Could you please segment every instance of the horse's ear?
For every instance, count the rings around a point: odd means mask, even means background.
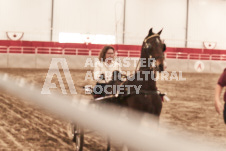
[[[152,27],[149,31],[148,36],[152,35],[153,34],[152,29]]]
[[[163,29],[163,28],[156,34],[160,35]]]

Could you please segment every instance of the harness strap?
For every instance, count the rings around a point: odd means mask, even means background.
[[[147,40],[148,40],[154,37],[159,37],[159,35],[157,34],[155,34],[150,36],[146,38],[145,39],[144,41],[146,44]]]
[[[138,95],[141,94],[148,95],[155,94],[159,94],[161,93],[157,90],[148,90],[150,91],[146,90],[140,90]],[[120,99],[126,97],[130,96],[131,95],[136,95],[136,91],[132,91],[132,92],[125,94],[118,95],[118,97],[117,95],[115,96],[120,98]]]
[[[136,94],[136,91],[132,91],[132,92],[122,95],[116,95],[118,94],[114,95],[106,96],[95,99],[95,101],[99,101],[107,99],[117,98],[121,98],[120,99],[125,97],[129,97],[128,96]],[[161,95],[161,92],[158,90],[140,90],[139,93],[140,94],[148,95],[155,94]]]
[[[160,94],[160,92],[156,90],[141,90],[140,89],[139,94],[146,94],[144,95],[153,94]],[[126,94],[129,95],[136,94],[136,91],[132,91],[132,92]]]

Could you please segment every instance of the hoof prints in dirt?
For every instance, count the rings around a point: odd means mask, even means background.
[[[163,92],[167,92],[171,101],[163,104],[163,109],[160,118],[160,124],[171,124],[178,127],[182,132],[186,130],[201,134],[205,137],[213,137],[220,146],[226,146],[226,139],[225,126],[223,122],[223,118],[216,114],[213,104],[213,99],[214,90],[219,74],[213,74],[183,73],[183,77],[187,79],[186,81],[159,81],[157,87]],[[66,133],[67,122],[46,113],[37,108],[32,106],[26,102],[16,98],[16,96],[11,96],[0,92],[0,150],[46,150],[74,150],[74,143],[69,138]],[[26,72],[17,70],[16,71],[10,70],[1,71],[3,72],[7,72],[15,76],[22,76],[29,81],[36,83],[40,86],[42,86],[48,70],[26,70]],[[94,134],[85,135],[84,151],[89,150],[96,151],[105,150],[107,145],[105,137]],[[78,81],[79,85],[75,85],[78,93],[84,93],[83,89],[80,87],[89,84],[95,84],[95,82],[84,81],[86,71],[78,70],[80,71],[73,70],[71,74],[74,81]],[[113,144],[112,151],[120,150],[118,145]],[[57,79],[53,79],[53,80],[59,89],[60,87]]]

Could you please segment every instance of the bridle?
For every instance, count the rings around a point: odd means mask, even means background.
[[[154,34],[154,35],[149,36],[144,39],[144,43],[142,48],[145,50],[146,54],[150,56],[149,57],[149,58],[162,59],[163,58],[164,60],[164,54],[161,56],[157,56],[149,55],[151,53],[147,51],[152,47],[150,46],[152,46],[150,42],[147,41],[153,38],[156,38],[160,41],[158,42],[162,42],[160,40],[160,36],[158,34]]]
[[[149,36],[144,39],[145,44],[147,41],[148,40],[155,37],[161,37],[157,34],[156,34]]]
[[[144,39],[142,50],[143,48],[144,50],[148,57],[149,55],[149,58],[154,58],[155,60],[160,59],[164,59],[164,52],[163,55],[159,56],[150,55],[150,50],[151,46],[152,46],[150,42],[147,41],[153,38],[158,38],[159,42],[161,42],[160,37],[160,35],[159,34],[155,34],[150,36],[149,36]],[[139,62],[140,62],[140,58],[139,60],[136,67],[135,72],[137,70]]]

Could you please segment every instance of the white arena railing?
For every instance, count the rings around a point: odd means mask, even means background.
[[[31,47],[11,46],[8,47],[4,46],[0,46],[0,53],[4,53],[31,54],[47,54],[66,55],[77,55],[94,56],[98,56],[100,49],[95,49],[75,48],[71,48],[51,47]],[[210,54],[192,53],[172,52],[165,52],[165,58],[172,59],[181,59],[200,60],[217,60],[226,61],[226,55],[222,54]],[[140,57],[140,50],[129,50],[131,51],[125,50],[118,50],[117,52],[117,56],[120,57]]]
[[[199,141],[196,140],[196,136],[180,136],[181,131],[174,135],[171,129],[167,131],[170,131],[170,135],[162,132],[153,127],[154,121],[149,114],[143,114],[142,118],[136,119],[132,119],[128,120],[125,116],[125,110],[118,110],[120,111],[109,109],[107,105],[103,110],[98,110],[93,108],[89,106],[86,99],[81,100],[81,96],[76,96],[73,100],[73,104],[71,103],[72,99],[60,96],[56,94],[47,95],[41,94],[40,87],[39,90],[33,85],[28,85],[24,79],[16,79],[11,78],[6,74],[3,75],[0,75],[0,88],[1,92],[5,92],[21,98],[24,100],[27,100],[37,104],[42,107],[48,111],[56,114],[64,119],[71,120],[82,125],[86,127],[109,135],[113,140],[122,141],[127,145],[137,149],[141,149],[147,151],[153,150],[157,151],[177,151],[181,150],[186,151],[211,151],[215,150],[220,151],[225,149],[218,146],[213,146],[203,140]]]

